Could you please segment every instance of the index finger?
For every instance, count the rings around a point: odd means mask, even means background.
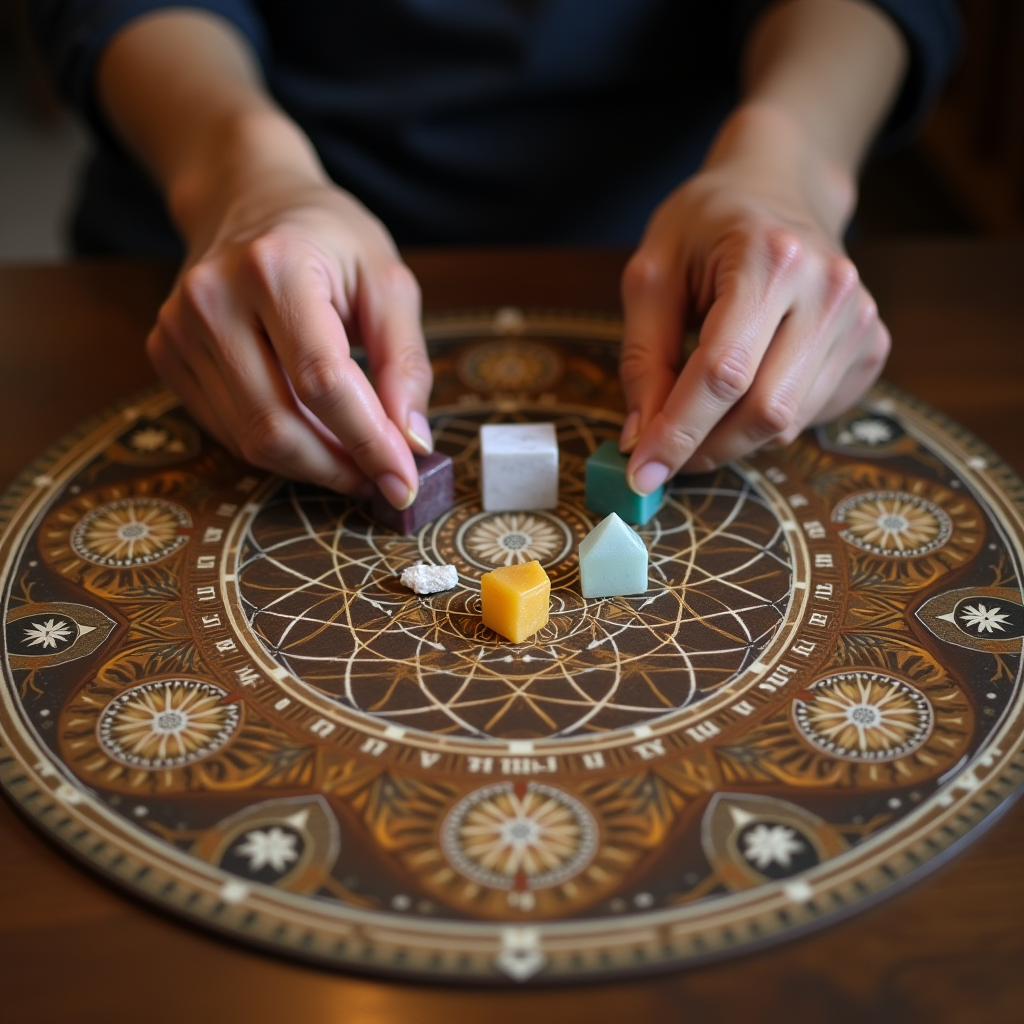
[[[701,328],[699,344],[675,382],[662,408],[654,414],[638,441],[627,467],[627,479],[634,490],[645,495],[657,489],[691,457],[711,430],[750,388],[759,365],[789,307],[789,290],[777,286],[777,278],[749,265],[746,272],[737,272],[714,301]]]
[[[257,262],[259,281],[253,303],[299,400],[339,439],[353,460],[396,508],[406,508],[415,500],[418,488],[418,475],[410,448],[398,426],[389,419],[376,393],[357,363],[352,359],[346,332],[333,302],[334,283],[323,266],[299,256],[280,257],[280,253],[270,253],[271,259]]]

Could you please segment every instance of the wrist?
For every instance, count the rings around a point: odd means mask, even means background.
[[[703,171],[727,170],[742,175],[753,192],[790,208],[803,207],[812,215],[820,227],[836,240],[840,240],[856,203],[856,180],[853,170],[832,159],[797,117],[782,106],[764,101],[752,100],[739,105],[724,122],[702,166]]]
[[[206,244],[230,211],[261,207],[274,195],[327,184],[328,179],[310,142],[294,122],[268,103],[255,108],[232,111],[219,118],[211,118],[204,134],[210,144],[199,144],[176,169],[167,182],[166,192],[172,219],[190,246]]]

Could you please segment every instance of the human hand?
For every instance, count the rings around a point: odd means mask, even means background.
[[[853,202],[853,183],[820,154],[793,123],[773,109],[742,109],[724,129],[703,169],[666,199],[654,215],[622,278],[625,328],[620,370],[628,409],[620,446],[632,454],[626,471],[633,489],[648,494],[679,470],[701,473],[767,445],[788,445],[807,425],[831,419],[856,401],[880,374],[890,347],[889,335],[840,240]],[[679,372],[684,328],[700,322],[699,346]]]
[[[165,382],[177,392],[200,423],[233,453],[262,468],[343,492],[368,494],[373,480],[393,506],[404,509],[416,498],[417,474],[410,447],[423,454],[433,448],[426,412],[432,377],[421,328],[419,287],[382,225],[346,192],[313,176],[286,171],[234,184],[230,202],[208,204],[179,216],[191,239],[189,257],[146,342],[149,356]],[[352,344],[364,346],[374,376],[375,388],[350,355]]]

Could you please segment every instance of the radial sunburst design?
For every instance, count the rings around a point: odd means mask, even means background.
[[[97,565],[128,567],[154,563],[168,556],[185,544],[188,538],[183,531],[191,527],[191,518],[185,509],[169,501],[145,497],[133,497],[110,502],[89,512],[78,521],[71,534],[71,545],[79,556]]]
[[[926,554],[945,544],[952,534],[952,523],[948,514],[936,504],[913,494],[894,491],[879,491],[853,495],[839,504],[833,512],[833,520],[845,526],[839,535],[847,542],[876,555],[905,558]]]
[[[501,889],[539,889],[559,884],[573,877],[589,864],[597,848],[597,827],[591,814],[580,801],[557,788],[532,782],[518,787],[511,782],[503,782],[471,793],[451,810],[442,829],[441,842],[447,858],[460,872],[479,884]]]
[[[560,521],[540,513],[486,513],[469,521],[456,538],[471,559],[493,567],[507,566],[536,560],[545,565],[563,558],[574,539],[572,535]]]
[[[113,700],[102,713],[98,727],[99,740],[105,752],[120,762],[134,767],[154,769],[180,766],[206,757],[224,745],[237,728],[240,718],[238,704],[226,702],[227,693],[219,687],[198,680],[176,679],[148,683],[129,689]]]
[[[821,750],[846,760],[861,761],[889,761],[913,752],[929,737],[933,722],[932,708],[926,697],[910,684],[885,674],[868,672],[848,672],[834,675],[818,681],[810,687],[810,698],[794,701],[794,718],[804,737]]]

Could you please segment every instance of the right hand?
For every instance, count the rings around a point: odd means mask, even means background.
[[[416,498],[418,476],[412,452],[425,453],[433,448],[426,413],[432,377],[420,323],[420,287],[382,224],[351,196],[328,182],[283,174],[248,186],[190,236],[197,239],[146,343],[149,356],[165,382],[179,394],[196,419],[232,453],[264,469],[346,493],[369,494],[374,482],[394,507],[405,508]],[[366,351],[377,390],[351,356],[351,344],[361,344]]]

